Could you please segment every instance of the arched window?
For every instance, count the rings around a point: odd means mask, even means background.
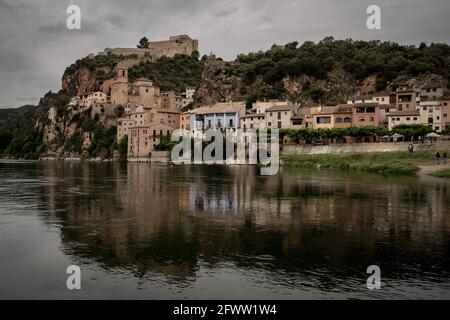
[[[345,118],[344,119],[344,123],[351,123],[351,118],[347,117]]]
[[[342,118],[341,117],[337,117],[335,120],[336,123],[343,123],[344,122]]]

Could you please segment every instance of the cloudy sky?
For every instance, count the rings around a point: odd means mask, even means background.
[[[376,0],[181,0],[0,0],[0,108],[15,107],[30,103],[36,104],[41,96],[50,90],[57,91],[60,87],[61,77],[65,67],[87,54],[101,51],[106,47],[134,47],[139,39],[144,35],[153,40],[167,39],[169,35],[186,34],[199,40],[201,54],[212,52],[226,59],[233,59],[238,53],[270,48],[273,43],[282,44],[292,41],[318,40],[330,35],[340,39],[349,38],[367,40],[376,39],[394,41],[404,44],[417,44],[421,42],[441,42],[450,43],[450,0],[400,0],[396,1]],[[66,25],[66,8],[72,4],[80,5],[82,18],[81,30],[67,30]],[[381,30],[368,30],[366,26],[366,9],[371,3],[381,6]]]

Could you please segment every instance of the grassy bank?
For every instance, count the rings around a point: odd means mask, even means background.
[[[443,178],[449,178],[450,180],[450,169],[443,169],[445,170],[440,170],[429,174],[431,175],[431,176]]]
[[[436,151],[427,151],[423,152],[416,152],[412,154],[405,152],[362,153],[360,154],[329,154],[307,155],[286,155],[281,157],[283,166],[324,168],[350,170],[355,170],[388,175],[416,175],[420,170],[420,166],[433,164]]]

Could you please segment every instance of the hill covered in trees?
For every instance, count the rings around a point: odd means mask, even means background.
[[[446,44],[433,44],[427,45],[423,43],[418,46],[405,46],[391,42],[371,41],[335,40],[330,36],[317,43],[307,41],[300,45],[297,41],[282,45],[273,45],[269,50],[238,55],[234,61],[224,62],[219,59],[206,66],[200,89],[203,100],[208,101],[206,94],[225,99],[247,99],[251,101],[263,98],[281,98],[288,97],[297,102],[313,101],[331,104],[344,101],[347,96],[355,94],[368,77],[372,77],[374,81],[373,91],[379,91],[394,83],[396,79],[434,74],[438,75],[448,81],[450,77],[450,46]],[[218,88],[221,92],[215,92],[214,87]]]

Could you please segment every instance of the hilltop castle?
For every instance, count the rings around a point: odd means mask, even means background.
[[[155,41],[150,41],[148,47],[149,48],[105,48],[104,52],[99,52],[98,55],[105,55],[109,54],[122,55],[130,55],[134,54],[140,57],[149,56],[153,61],[163,56],[172,57],[176,54],[182,54],[189,55],[198,50],[198,40],[190,38],[188,35],[177,35],[175,36],[170,36],[169,40]],[[95,56],[92,54],[88,56]]]

